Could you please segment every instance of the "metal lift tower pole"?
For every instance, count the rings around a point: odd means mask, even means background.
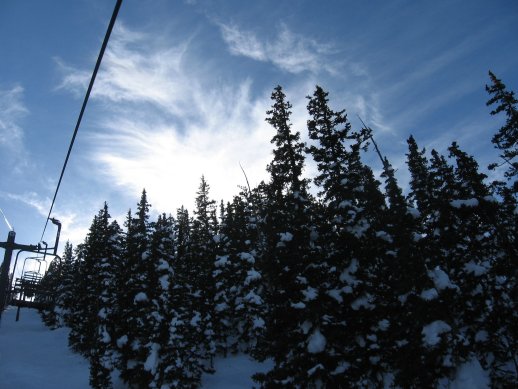
[[[7,301],[7,296],[9,285],[9,274],[12,255],[16,235],[15,231],[9,231],[8,236],[7,242],[5,242],[5,248],[4,259],[3,263],[1,267],[0,284],[0,320]]]

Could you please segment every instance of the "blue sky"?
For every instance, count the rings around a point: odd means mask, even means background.
[[[129,207],[134,209],[144,186],[147,190],[154,212],[175,212],[182,204],[191,209],[202,173],[211,185],[213,198],[229,200],[245,182],[238,163],[242,163],[253,186],[267,178],[265,167],[271,159],[270,140],[274,133],[264,120],[274,86],[281,84],[293,106],[292,127],[306,137],[306,95],[313,93],[316,83],[329,92],[333,109],[346,109],[353,126],[358,126],[358,114],[372,127],[382,151],[395,164],[402,185],[408,180],[405,164],[406,138],[413,133],[420,145],[442,151],[455,139],[468,152],[476,156],[483,168],[498,157],[489,140],[502,121],[490,116],[485,88],[489,68],[512,89],[518,92],[518,2],[510,0],[480,1],[246,1],[212,1],[124,0],[52,214],[64,223],[62,239],[81,242],[91,221],[106,199],[113,215],[122,222]],[[25,0],[1,0],[0,7],[0,153],[3,167],[0,185],[0,206],[17,232],[17,242],[35,244],[39,241],[84,94],[115,2],[104,0],[51,1]],[[381,166],[371,151],[364,158],[378,172]],[[1,221],[0,240],[5,240],[9,228]],[[52,225],[43,239],[52,242],[54,230]],[[310,176],[315,167],[308,160],[306,172]]]

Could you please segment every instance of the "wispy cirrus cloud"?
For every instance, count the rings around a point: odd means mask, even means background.
[[[333,46],[327,43],[323,43],[292,32],[286,25],[282,24],[279,29],[278,33],[274,40],[264,41],[260,39],[252,32],[243,30],[233,24],[228,24],[220,23],[219,25],[222,36],[227,45],[230,52],[235,55],[247,57],[257,61],[269,62],[283,70],[292,73],[301,73],[307,71],[314,73],[320,73],[323,71],[332,74],[336,74],[337,70],[336,65],[329,60],[329,55],[333,53]]]
[[[207,177],[214,198],[229,200],[238,190],[237,186],[245,183],[239,165],[240,161],[252,182],[256,183],[265,178],[265,167],[270,156],[272,130],[264,120],[266,110],[270,104],[268,96],[253,98],[251,92],[252,80],[247,79],[223,85],[211,83],[204,74],[202,61],[187,56],[189,41],[170,47],[154,36],[135,32],[126,27],[116,29],[94,88],[93,99],[101,103],[103,110],[97,113],[97,130],[89,134],[90,145],[88,158],[104,181],[135,198],[145,186],[156,210],[170,212],[183,204],[190,208],[202,174]],[[60,66],[65,71],[61,87],[74,92],[82,88],[82,70]]]
[[[24,132],[19,123],[22,117],[28,114],[28,110],[23,102],[23,94],[24,90],[21,86],[17,85],[8,89],[0,89],[0,148],[4,149],[7,157],[4,158],[4,163],[14,164],[18,169],[22,166],[26,165],[26,151],[23,142],[24,136]]]

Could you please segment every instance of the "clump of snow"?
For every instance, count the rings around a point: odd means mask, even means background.
[[[488,332],[484,330],[479,330],[475,335],[475,341],[478,342],[484,342],[488,340],[489,336]]]
[[[423,341],[425,345],[430,346],[434,346],[439,343],[441,339],[440,336],[443,332],[444,333],[451,331],[451,327],[448,324],[441,320],[437,320],[423,327],[422,333],[423,335]]]
[[[220,256],[219,255],[215,257],[218,259],[214,262],[215,267],[222,267],[226,265],[228,261],[228,255]]]
[[[124,335],[118,339],[117,338],[117,342],[116,342],[118,347],[121,348],[128,343],[128,339],[127,335]]]
[[[308,289],[302,291],[303,295],[305,296],[304,300],[307,301],[311,301],[316,299],[318,295],[318,291],[315,289],[311,287],[306,288]]]
[[[251,264],[253,264],[255,263],[255,259],[253,255],[249,253],[245,252],[242,252],[238,254],[238,255],[240,259],[245,261]]]
[[[308,343],[307,348],[308,352],[313,354],[322,352],[325,348],[326,344],[326,339],[317,327],[310,336],[308,340]]]
[[[306,305],[302,302],[299,302],[295,303],[291,303],[291,307],[295,309],[302,309],[306,307]]]
[[[309,330],[312,328],[312,324],[311,322],[306,320],[306,321],[302,323],[301,328],[304,334],[308,334]]]
[[[98,317],[102,319],[106,319],[107,317],[107,312],[106,308],[101,308],[103,309],[100,309],[98,313]]]
[[[347,268],[342,272],[339,278],[342,282],[346,283],[353,286],[357,284],[358,282],[354,276],[353,275],[358,269],[358,262],[356,258],[352,258],[351,262]]]
[[[389,243],[392,243],[393,241],[393,240],[390,234],[389,235],[386,231],[380,230],[382,231],[378,231],[375,233],[376,237],[380,238],[380,239],[384,240]]]
[[[464,200],[459,199],[453,200],[450,203],[451,206],[455,208],[468,207],[475,207],[479,205],[479,201],[475,198],[472,198]]]
[[[288,242],[292,240],[293,238],[293,234],[289,232],[285,232],[283,233],[279,233],[281,243],[282,242]]]
[[[332,290],[328,290],[326,293],[331,297],[337,301],[338,303],[342,303],[343,301],[343,299],[341,295],[341,291],[339,290],[334,289]]]
[[[163,290],[168,290],[169,286],[169,279],[168,275],[164,275],[159,278],[159,282],[162,289]]]
[[[447,288],[452,289],[459,289],[457,285],[453,284],[450,280],[447,274],[438,266],[437,267],[431,271],[428,271],[428,276],[431,278],[434,283],[436,289],[440,291]]]
[[[201,316],[199,312],[196,312],[193,317],[192,317],[190,321],[190,325],[194,327],[197,327],[201,320]]]
[[[324,370],[324,366],[323,365],[319,363],[307,371],[308,376],[312,376],[317,370]]]
[[[364,308],[370,310],[372,310],[375,306],[370,303],[371,297],[368,295],[363,295],[351,303],[351,306],[353,310],[359,310],[360,308]]]
[[[490,383],[490,379],[488,373],[482,367],[477,359],[473,358],[460,366],[457,371],[455,379],[447,386],[451,389],[488,389],[491,387]]]
[[[338,364],[338,366],[329,374],[334,375],[338,375],[343,373],[348,369],[350,368],[350,363],[346,362],[347,361],[343,361]]]
[[[145,292],[140,292],[134,297],[134,301],[135,303],[140,302],[144,302],[148,301],[148,298]]]
[[[154,375],[159,362],[159,355],[160,345],[156,343],[151,344],[151,345],[149,354],[144,364],[144,369]]]
[[[251,291],[243,298],[248,302],[257,305],[261,305],[262,303],[262,299],[256,294],[252,291]]]
[[[420,295],[420,296],[423,300],[430,301],[438,297],[438,293],[436,289],[434,288],[429,288],[431,289],[423,290]]]
[[[390,324],[390,321],[386,319],[383,319],[378,322],[378,327],[381,331],[385,331],[389,328]]]
[[[245,285],[249,285],[252,282],[261,279],[261,274],[254,269],[250,269],[252,270],[247,271],[247,276],[244,282]]]
[[[487,268],[472,261],[470,261],[464,265],[464,268],[467,273],[472,273],[474,276],[478,276],[477,277],[486,273],[488,269]]]
[[[258,317],[254,317],[253,320],[253,328],[265,328],[266,323],[265,322],[262,318]]]
[[[171,270],[170,265],[165,260],[161,259],[159,261],[159,265],[157,266],[157,270],[160,271],[162,271]]]

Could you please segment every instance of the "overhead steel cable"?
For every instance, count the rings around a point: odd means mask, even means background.
[[[40,241],[43,239],[53,208],[64,174],[74,143],[88,100],[95,81],[96,76],[98,71],[113,28],[122,2],[122,0],[117,0],[104,40],[102,44],[92,76],[83,102],[69,147],[62,169],[54,195],[42,234]]]

